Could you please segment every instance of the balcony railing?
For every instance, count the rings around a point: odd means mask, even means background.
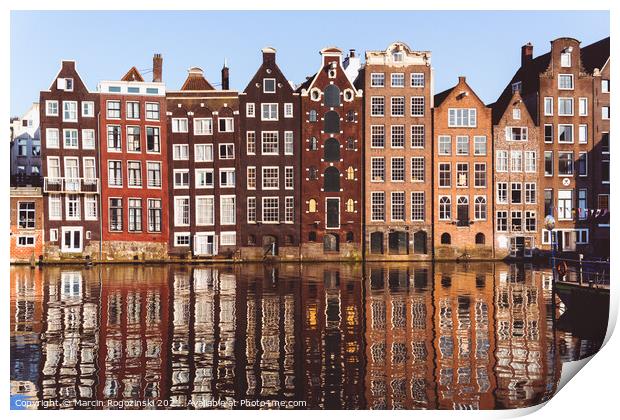
[[[100,183],[98,178],[66,178],[44,177],[44,193],[100,193]]]

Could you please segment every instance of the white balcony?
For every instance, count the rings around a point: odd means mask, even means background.
[[[94,194],[100,193],[100,181],[96,178],[67,178],[45,177],[44,180],[44,193],[69,193],[73,194],[80,193],[85,193]]]

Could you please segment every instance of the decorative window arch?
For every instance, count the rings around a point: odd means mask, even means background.
[[[324,144],[324,160],[327,162],[336,162],[340,160],[340,143],[333,137],[326,140]]]
[[[354,110],[351,110],[346,113],[346,121],[349,122],[356,122],[356,114]]]
[[[446,245],[450,245],[451,243],[451,237],[449,233],[446,232],[441,235],[441,244]]]
[[[324,183],[323,187],[325,192],[340,192],[340,173],[337,168],[332,166],[327,168],[324,173]]]
[[[341,102],[340,99],[340,89],[335,84],[331,84],[324,90],[324,102],[325,106],[330,107],[335,107],[339,106]]]
[[[314,101],[319,101],[321,97],[321,90],[317,88],[312,88],[310,92],[310,98]]]
[[[355,141],[352,137],[348,137],[346,141],[346,149],[349,150],[355,150]]]
[[[439,219],[442,220],[449,220],[452,218],[451,213],[451,198],[446,196],[444,196],[439,198]]]
[[[309,169],[309,177],[308,175],[309,180],[314,180],[318,179],[318,171],[316,167],[312,166]]]
[[[346,203],[346,211],[350,213],[352,213],[355,211],[355,207],[354,200],[352,199],[348,199]]]
[[[335,111],[328,111],[324,117],[324,133],[340,133],[340,119],[339,114]]]
[[[309,139],[309,150],[318,150],[318,140],[314,136]]]
[[[351,166],[349,166],[346,171],[346,176],[347,180],[354,180],[355,178],[355,171],[353,167]]]
[[[486,197],[479,196],[475,198],[474,203],[474,216],[476,220],[485,220],[487,217],[487,202]]]
[[[311,198],[308,202],[308,211],[309,213],[313,213],[317,212],[317,202],[315,199]]]
[[[309,122],[317,122],[318,118],[318,115],[316,110],[313,109],[309,111],[308,118]]]
[[[476,234],[475,239],[475,243],[478,245],[484,245],[485,243],[485,235],[482,233],[480,232]]]

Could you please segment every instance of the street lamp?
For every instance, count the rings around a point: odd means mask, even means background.
[[[556,278],[555,273],[555,242],[553,232],[556,223],[554,217],[551,215],[547,215],[544,220],[544,225],[546,229],[549,233],[551,240],[552,263],[552,273],[553,281],[554,283]]]

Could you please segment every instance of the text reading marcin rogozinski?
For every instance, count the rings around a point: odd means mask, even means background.
[[[237,400],[231,399],[220,400],[212,399],[205,399],[189,400],[185,404],[181,404],[168,400],[87,400],[67,399],[65,400],[33,401],[29,400],[21,400],[19,405],[24,408],[31,408],[31,406],[38,406],[42,408],[99,408],[103,409],[144,408],[170,408],[174,407],[195,408],[220,408],[224,409],[239,408],[287,408],[306,407],[306,402],[301,400],[285,401],[269,399],[270,400],[246,399]]]

